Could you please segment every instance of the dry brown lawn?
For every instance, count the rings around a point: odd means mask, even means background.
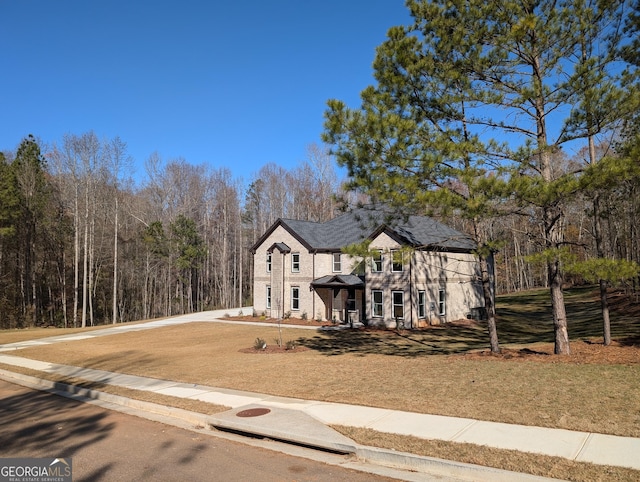
[[[611,481],[625,481],[634,482],[640,480],[640,471],[621,467],[604,466],[568,460],[561,458],[494,448],[463,443],[457,443],[435,440],[426,440],[414,437],[376,432],[369,429],[338,426],[334,428],[358,443],[431,457],[493,467],[506,470],[563,480],[580,482]]]
[[[612,328],[616,342],[608,348],[601,345],[599,317],[592,289],[569,291],[565,297],[569,314],[572,356],[554,357],[545,291],[539,291],[503,296],[499,302],[499,331],[504,354],[496,357],[487,352],[485,328],[468,322],[424,330],[402,332],[367,330],[321,332],[283,328],[283,341],[295,341],[297,349],[287,351],[274,347],[279,331],[274,323],[256,327],[206,323],[195,323],[12,351],[16,355],[59,363],[276,395],[521,424],[640,437],[640,306],[617,296],[612,299],[615,317]],[[360,443],[424,455],[576,481],[613,480],[640,480],[640,471],[573,462],[563,459],[462,444],[420,439],[348,427],[336,428]],[[225,408],[206,404],[185,406],[183,401],[137,391],[97,385],[79,380],[64,380],[54,375],[43,375],[48,378],[189,409],[209,413]],[[36,329],[0,333],[0,344],[80,331]],[[266,340],[270,348],[257,352],[251,348],[258,337]]]
[[[193,323],[144,331],[127,333],[18,350],[11,354],[52,362],[192,383],[293,397],[521,424],[640,437],[640,350],[633,346],[604,347],[594,343],[572,342],[573,357],[555,357],[544,353],[553,348],[546,343],[522,350],[508,350],[500,358],[481,353],[423,356],[425,340],[432,334],[362,331],[320,332],[283,328],[283,341],[293,340],[308,349],[270,353],[253,353],[250,349],[257,336],[274,345],[279,330],[273,325],[261,327],[203,323]],[[602,350],[619,353],[614,364],[607,361],[607,356],[588,355]]]
[[[640,304],[614,291],[611,298],[614,344],[608,348],[602,345],[596,290],[585,288],[565,292],[572,356],[554,357],[547,292],[541,290],[502,296],[498,299],[498,329],[504,352],[499,357],[488,353],[485,328],[469,321],[431,329],[402,332],[367,330],[318,332],[284,327],[282,341],[295,341],[297,349],[286,351],[274,346],[279,334],[277,325],[270,322],[258,327],[205,323],[194,323],[11,351],[16,355],[58,363],[297,398],[312,399],[478,419],[640,437]],[[335,427],[359,443],[430,456],[575,481],[614,480],[640,480],[640,471],[573,462],[563,459],[462,444],[413,438],[350,427]],[[148,393],[40,374],[47,378],[206,413],[221,411],[224,407],[184,401]],[[0,332],[0,344],[87,330],[26,329]],[[251,348],[258,337],[268,341],[268,349],[257,352]],[[318,326],[312,320],[298,323]],[[30,370],[13,368],[25,373]]]

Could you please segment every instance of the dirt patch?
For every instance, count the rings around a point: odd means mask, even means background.
[[[325,326],[332,326],[332,323],[327,321],[326,322],[311,320],[305,320],[297,318],[289,318],[281,320],[271,318],[257,317],[245,315],[246,316],[234,316],[223,318],[226,320],[237,321],[254,322],[268,324],[273,324],[277,325],[279,323],[283,325],[308,326],[322,327]]]
[[[602,342],[584,341],[570,342],[571,354],[559,356],[553,354],[554,348],[553,343],[533,345],[525,348],[502,348],[501,354],[493,354],[489,349],[460,355],[463,359],[487,359],[507,361],[524,361],[559,364],[595,364],[618,365],[635,365],[640,364],[640,343],[633,343],[633,340],[619,342],[615,341],[609,346],[605,346]]]

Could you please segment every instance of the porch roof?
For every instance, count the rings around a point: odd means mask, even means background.
[[[349,275],[329,275],[318,278],[312,281],[311,286],[314,288],[364,288],[364,282],[358,275],[347,274]]]
[[[284,243],[280,242],[278,243],[274,243],[267,251],[268,253],[272,253],[273,251],[277,249],[278,250],[282,253],[290,253],[291,249]]]

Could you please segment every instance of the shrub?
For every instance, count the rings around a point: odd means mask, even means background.
[[[296,342],[293,340],[288,340],[286,343],[285,349],[288,350],[292,350],[296,348]]]
[[[258,336],[254,342],[254,348],[258,350],[262,350],[266,349],[267,345],[266,341],[265,340],[260,338]]]
[[[303,312],[301,315],[301,319],[303,320],[307,320],[308,316],[307,317],[307,313],[308,312],[304,311]]]
[[[291,311],[288,311],[284,313],[283,318],[284,319],[289,319],[291,316]]]

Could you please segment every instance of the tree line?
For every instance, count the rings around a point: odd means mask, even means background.
[[[145,163],[146,181],[136,186],[131,179],[132,160],[127,153],[126,143],[119,138],[101,139],[92,131],[82,134],[69,134],[45,150],[31,134],[22,140],[16,150],[0,154],[0,327],[7,328],[45,325],[82,327],[181,314],[217,308],[230,308],[251,304],[252,260],[248,249],[277,217],[297,218],[321,221],[332,217],[335,206],[332,196],[339,188],[334,166],[323,147],[309,145],[308,159],[289,171],[273,164],[266,165],[257,172],[247,188],[227,170],[192,164],[183,159],[163,161],[158,154],[152,154]]]

